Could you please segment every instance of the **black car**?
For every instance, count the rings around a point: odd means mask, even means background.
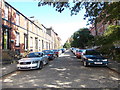
[[[82,59],[84,67],[85,66],[97,65],[98,67],[98,65],[103,66],[107,66],[108,64],[108,59],[104,57],[98,52],[95,50],[91,49],[88,49],[84,50],[84,51],[82,55]]]
[[[49,60],[53,60],[56,56],[52,50],[43,50],[45,51],[41,51],[46,55],[47,55]]]

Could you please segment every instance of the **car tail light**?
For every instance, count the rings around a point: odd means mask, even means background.
[[[51,56],[49,53],[48,56]]]
[[[79,55],[81,53],[77,52],[76,54]]]
[[[60,52],[55,52],[57,54]]]

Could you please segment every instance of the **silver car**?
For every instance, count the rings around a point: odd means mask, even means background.
[[[25,56],[26,57],[19,60],[18,61],[17,66],[18,70],[22,70],[31,69],[42,69],[44,65],[48,64],[49,60],[48,61],[48,57],[46,54],[45,56],[43,52],[31,52],[33,53],[29,53],[29,54]]]

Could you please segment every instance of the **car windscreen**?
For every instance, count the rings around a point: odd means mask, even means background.
[[[42,55],[39,53],[29,53],[27,56],[28,58],[39,57]]]
[[[83,50],[79,50],[78,52],[83,52]]]
[[[76,50],[76,52],[83,52],[83,50]]]
[[[43,51],[45,53],[43,54],[53,53],[53,51],[49,50]]]
[[[94,59],[107,59],[103,57],[98,55],[99,56],[93,57],[89,57],[87,58]]]
[[[58,50],[53,50],[54,52],[58,52]]]
[[[85,54],[86,55],[100,55],[100,53],[94,50],[87,50]]]

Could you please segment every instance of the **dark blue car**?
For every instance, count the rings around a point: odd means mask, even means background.
[[[108,59],[104,57],[98,52],[95,50],[91,49],[88,49],[84,50],[84,52],[82,56],[83,65],[86,66],[94,66],[92,65],[99,66],[97,65],[102,66],[107,66],[108,64]]]
[[[49,60],[53,60],[56,56],[52,50],[43,50],[45,51],[41,51],[46,55],[47,55]]]

